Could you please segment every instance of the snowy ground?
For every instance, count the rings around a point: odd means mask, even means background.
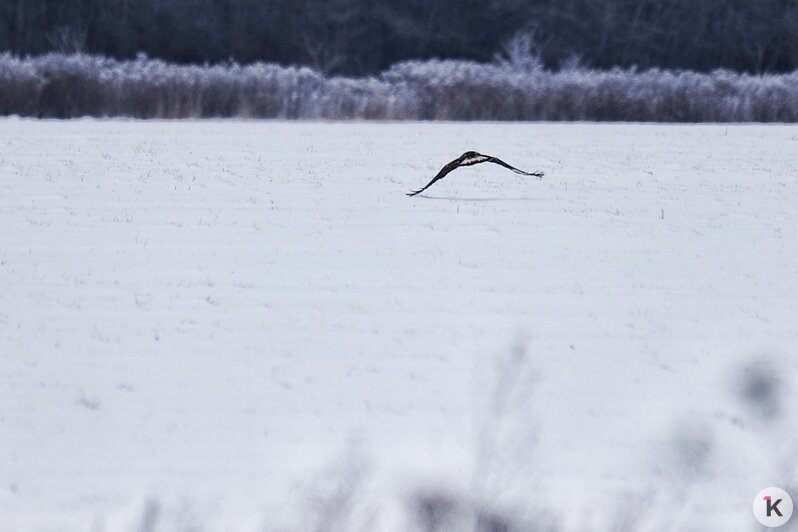
[[[543,523],[555,530],[756,530],[750,502],[764,486],[798,487],[798,412],[794,393],[798,368],[798,127],[551,124],[440,124],[82,121],[62,123],[0,120],[0,531],[136,531],[387,530],[431,529],[435,518],[463,530],[474,506],[528,530]],[[544,181],[528,180],[491,164],[461,169],[413,200],[403,194],[426,183],[441,165],[469,148],[493,154],[523,169],[546,171]]]

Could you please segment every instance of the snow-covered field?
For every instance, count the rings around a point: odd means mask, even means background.
[[[0,532],[59,531],[465,530],[475,508],[524,530],[756,530],[750,507],[756,492],[769,485],[798,488],[798,412],[795,390],[798,362],[798,127],[551,124],[186,122],[79,121],[67,123],[0,120]],[[403,193],[424,185],[439,167],[469,148],[493,154],[521,168],[547,172],[543,181],[529,180],[492,164],[460,169],[428,190],[427,197],[407,198]]]

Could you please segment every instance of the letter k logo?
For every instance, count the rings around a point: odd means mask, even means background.
[[[782,502],[782,499],[777,499],[775,503],[772,502],[772,497],[768,495],[763,497],[766,502],[766,514],[769,518],[774,513],[780,517],[783,517],[783,515],[777,506]]]
[[[778,527],[785,524],[791,518],[793,511],[793,502],[789,494],[783,489],[776,487],[771,487],[760,491],[755,498],[753,502],[753,513],[755,518],[763,525],[769,528]]]

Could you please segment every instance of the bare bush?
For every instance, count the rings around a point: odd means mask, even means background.
[[[227,117],[298,119],[633,121],[666,122],[798,122],[798,73],[766,75],[741,74],[723,70],[706,73],[686,71],[615,69],[604,71],[585,69],[574,59],[557,71],[541,69],[532,38],[522,34],[509,43],[505,58],[489,64],[466,61],[415,61],[398,64],[378,76],[361,78],[329,77],[307,67],[285,67],[261,62],[243,66],[233,62],[205,66],[171,64],[141,56],[134,60],[122,61],[81,54],[51,54],[23,59],[7,54],[0,55],[0,114],[50,118],[126,116],[145,119]]]

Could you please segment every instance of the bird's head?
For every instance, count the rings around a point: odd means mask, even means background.
[[[461,159],[469,159],[482,156],[478,152],[472,151],[466,151],[461,157]]]

